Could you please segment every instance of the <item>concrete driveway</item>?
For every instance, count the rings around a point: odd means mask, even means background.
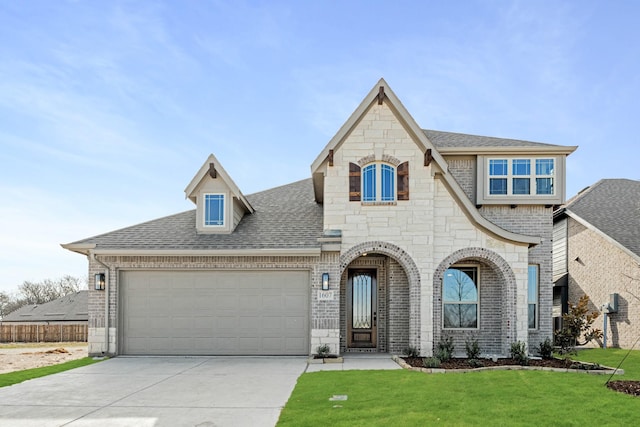
[[[183,426],[274,426],[299,377],[308,365],[305,357],[119,357],[96,364],[0,389],[0,426],[20,427],[25,426],[134,426],[138,427]]]

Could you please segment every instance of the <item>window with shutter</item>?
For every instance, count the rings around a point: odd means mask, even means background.
[[[361,201],[361,170],[360,166],[354,163],[349,163],[349,201]]]
[[[397,166],[397,200],[409,200],[409,165],[407,161]]]

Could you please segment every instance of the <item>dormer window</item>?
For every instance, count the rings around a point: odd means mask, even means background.
[[[224,226],[225,218],[225,194],[204,194],[204,225],[207,227],[217,227]]]
[[[350,189],[349,199],[352,201],[361,201],[365,203],[387,202],[394,202],[397,200],[409,200],[408,162],[404,162],[396,167],[386,163],[371,163],[361,169],[360,166],[354,163],[350,163],[350,171],[349,175]]]

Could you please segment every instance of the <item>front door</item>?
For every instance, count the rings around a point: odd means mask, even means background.
[[[377,292],[376,270],[370,269],[364,270],[350,270],[348,279],[347,296],[348,307],[347,310],[348,347],[355,348],[374,348],[377,344]]]

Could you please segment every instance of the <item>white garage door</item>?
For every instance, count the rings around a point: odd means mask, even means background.
[[[120,277],[121,353],[132,355],[304,355],[309,353],[309,273],[305,271],[135,271],[123,271]]]

